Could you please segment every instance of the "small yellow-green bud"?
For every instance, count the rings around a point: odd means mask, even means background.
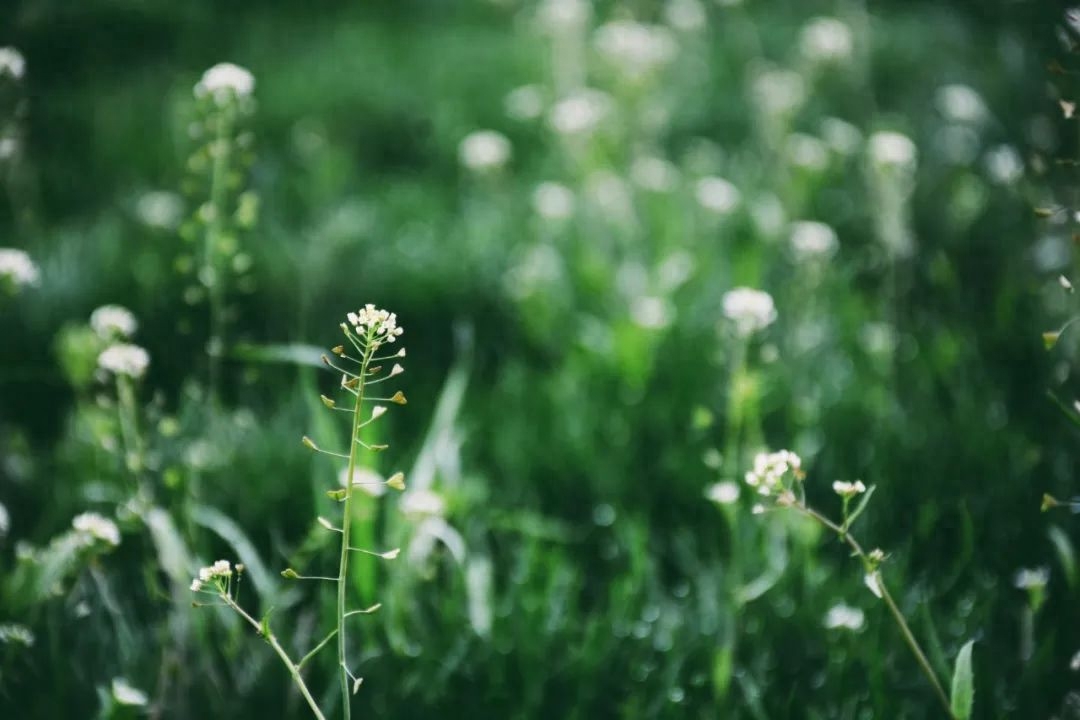
[[[405,396],[402,391],[397,391],[390,399],[390,403],[391,402],[401,405],[408,404]]]
[[[339,356],[344,355],[344,345],[338,345],[333,347],[331,351],[335,354]]]
[[[359,382],[359,378],[353,378],[344,382],[343,381],[343,386],[350,389],[354,389],[358,386]]]
[[[287,568],[281,572],[281,576],[287,579],[299,579],[300,577],[296,571],[291,568]]]
[[[400,491],[404,491],[406,486],[404,479],[404,474],[401,472],[396,472],[386,481],[386,485],[391,488]]]
[[[320,399],[327,408],[334,408],[336,404],[334,400],[324,395],[320,395]]]
[[[1049,331],[1042,334],[1044,345],[1047,350],[1053,349],[1056,345],[1060,337],[1061,333],[1060,331]]]
[[[338,489],[336,490],[330,490],[326,493],[329,498],[339,502],[345,500],[347,493],[347,491],[343,489]]]
[[[368,374],[372,375],[376,374],[382,370],[382,366],[375,366],[368,369]]]
[[[1044,512],[1061,505],[1061,502],[1051,495],[1044,493],[1042,498],[1041,511]]]
[[[386,449],[390,446],[386,444],[378,444],[369,446],[370,450],[378,452]]]
[[[323,527],[328,530],[333,531],[337,529],[326,519],[321,516],[317,517],[317,522]]]
[[[315,450],[319,449],[315,443],[307,436],[302,436],[302,444],[310,449]]]

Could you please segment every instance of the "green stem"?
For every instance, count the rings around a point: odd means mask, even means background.
[[[953,717],[950,703],[947,695],[929,661],[887,588],[879,572],[876,578],[877,586],[881,590],[881,595],[919,665],[934,689],[939,701],[946,710],[947,717]],[[802,513],[814,519],[837,534],[853,551],[860,559],[868,573],[873,570],[874,564],[854,537],[846,530],[803,503],[796,503],[792,506]]]
[[[269,629],[269,622],[266,623],[266,629],[234,601],[228,593],[222,593],[220,597],[231,608],[243,617],[271,646],[287,668],[295,684],[304,698],[317,720],[326,720],[324,716],[306,685],[301,674],[299,665],[293,662],[286,651],[280,644],[273,633]]]
[[[142,444],[138,429],[136,403],[130,378],[125,376],[117,375],[116,382],[120,424],[124,447],[124,463],[126,468],[134,474],[136,481],[140,479],[142,467]],[[129,459],[135,458],[134,465]]]
[[[337,621],[338,655],[343,707],[343,717],[347,720],[351,717],[351,708],[350,679],[347,667],[345,620],[347,579],[352,514],[353,480],[359,446],[358,438],[367,371],[372,354],[371,350],[365,350],[356,395],[350,439],[349,457],[346,478],[345,497],[343,513],[341,546],[338,577],[337,608]]]
[[[210,399],[216,403],[219,381],[221,356],[224,350],[224,272],[219,266],[219,246],[223,232],[226,200],[228,163],[231,149],[230,138],[232,127],[231,109],[226,107],[218,118],[218,130],[213,145],[213,162],[211,178],[210,199],[212,211],[205,238],[204,257],[204,268],[210,281],[208,289],[210,318],[210,329],[208,345]]]

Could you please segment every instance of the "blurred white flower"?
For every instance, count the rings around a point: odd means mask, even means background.
[[[7,75],[16,80],[21,79],[25,73],[25,59],[21,53],[13,47],[4,47],[0,49],[0,77]]]
[[[943,116],[953,122],[975,123],[983,119],[986,114],[986,107],[979,93],[969,86],[961,84],[950,84],[940,87],[937,91],[935,97],[936,106]]]
[[[91,313],[89,322],[91,327],[98,336],[104,339],[112,339],[129,338],[136,332],[138,325],[136,318],[130,311],[120,305],[105,305],[96,309]]]
[[[507,115],[513,119],[522,121],[538,119],[542,114],[544,109],[544,95],[541,87],[537,85],[524,85],[513,90],[504,97],[504,109]]]
[[[601,212],[607,219],[617,222],[626,222],[634,219],[634,207],[631,194],[624,179],[614,172],[601,170],[594,172],[587,177],[585,191],[589,202]]]
[[[1048,568],[1040,566],[1035,568],[1023,568],[1017,571],[1013,581],[1015,587],[1026,590],[1033,589],[1040,589],[1046,587],[1049,581],[1050,575]]]
[[[829,155],[826,145],[816,137],[802,133],[793,133],[787,137],[786,146],[787,156],[792,165],[808,170],[819,172],[827,168],[829,160]]]
[[[637,296],[631,302],[630,313],[634,323],[640,327],[647,329],[661,329],[668,326],[672,322],[674,311],[670,303],[662,297],[650,296]]]
[[[797,259],[803,260],[826,259],[834,253],[838,244],[836,232],[827,224],[814,221],[799,221],[792,224],[790,240],[791,247]]]
[[[164,191],[148,191],[139,196],[135,205],[135,213],[139,220],[149,227],[167,230],[175,230],[180,224],[183,218],[184,208],[182,199],[175,193]]]
[[[115,547],[120,544],[120,534],[117,525],[112,521],[97,513],[87,512],[76,516],[72,522],[72,527],[77,531]]]
[[[685,283],[693,273],[695,262],[693,255],[685,250],[678,250],[663,259],[657,269],[657,276],[659,287],[666,292],[673,291]]]
[[[752,96],[762,111],[769,115],[785,115],[791,113],[802,105],[806,97],[806,87],[802,76],[793,71],[782,69],[766,69],[758,72],[752,80],[751,89]]]
[[[146,693],[134,687],[124,678],[118,677],[113,679],[111,689],[113,698],[119,705],[126,706],[141,707],[147,705],[148,701],[148,697]]]
[[[1013,184],[1024,175],[1024,164],[1019,154],[1015,148],[1009,145],[999,145],[988,152],[984,160],[987,173],[994,182],[1001,185]]]
[[[801,458],[796,454],[786,449],[772,453],[758,453],[755,457],[752,469],[745,474],[745,482],[761,495],[768,496],[777,491],[785,488],[784,477],[790,473],[795,480],[801,478]]]
[[[591,14],[591,8],[587,0],[543,0],[537,10],[537,21],[543,29],[557,33],[582,26],[589,18]]]
[[[879,322],[868,322],[860,329],[859,338],[862,346],[871,355],[889,355],[894,351],[898,343],[895,329],[889,323]]]
[[[917,151],[914,142],[907,136],[897,132],[889,131],[879,131],[871,135],[868,142],[869,152],[872,161],[882,166],[912,169],[916,161]]]
[[[40,274],[37,266],[26,252],[15,248],[0,248],[0,280],[10,281],[17,289],[27,286],[33,286],[38,284]]]
[[[501,133],[491,130],[479,130],[468,135],[461,142],[458,149],[460,161],[464,167],[477,172],[485,172],[501,168],[509,161],[511,154],[511,145],[509,140]]]
[[[750,208],[751,217],[758,232],[767,237],[774,237],[783,230],[787,222],[787,218],[783,202],[772,193],[763,193],[754,199]]]
[[[841,119],[833,117],[828,117],[821,121],[821,134],[828,146],[835,152],[842,155],[853,155],[859,148],[863,139],[862,134],[857,127]]]
[[[707,16],[703,4],[697,0],[669,0],[664,9],[664,20],[672,27],[685,32],[691,32],[703,28],[707,22]]]
[[[557,283],[563,272],[563,261],[558,251],[548,243],[537,243],[526,250],[518,263],[507,271],[504,280],[506,292],[512,297],[522,299],[536,293],[544,293],[544,296],[551,291],[553,284]]]
[[[441,516],[445,514],[445,500],[433,490],[423,489],[408,490],[402,495],[399,508],[405,515],[414,517]]]
[[[711,212],[722,215],[730,213],[737,208],[741,200],[741,193],[733,184],[722,178],[714,176],[707,176],[698,180],[695,187],[695,196],[698,203],[705,209]]]
[[[576,197],[573,191],[566,186],[555,182],[543,182],[536,187],[532,195],[532,204],[535,211],[539,216],[547,220],[565,220],[572,216],[576,202]]]
[[[2,623],[0,626],[0,644],[6,644],[17,643],[31,648],[35,642],[35,637],[32,631],[27,627],[23,625],[15,623]]]
[[[575,135],[584,134],[594,131],[608,114],[612,104],[610,97],[604,92],[592,89],[583,89],[570,94],[556,102],[549,111],[548,122],[552,129],[561,135]]]
[[[858,632],[863,628],[865,621],[865,617],[864,613],[861,609],[849,606],[843,603],[839,603],[828,610],[823,622],[824,626],[828,629],[844,629]]]
[[[739,485],[735,482],[731,481],[723,481],[710,485],[706,490],[705,495],[708,500],[721,505],[729,505],[734,503],[739,499],[741,492]]]
[[[773,299],[767,292],[745,287],[740,287],[725,293],[722,299],[723,315],[735,323],[739,334],[745,336],[765,328],[775,321],[777,313]]]
[[[678,183],[679,173],[672,163],[662,158],[654,156],[641,156],[634,159],[630,169],[630,177],[635,184],[644,189],[654,192],[668,192],[674,189]]]
[[[810,20],[803,28],[800,34],[800,49],[803,56],[809,60],[826,62],[844,60],[851,56],[854,48],[854,41],[852,32],[848,25],[838,19],[830,17],[818,17]]]
[[[145,373],[150,361],[149,355],[145,349],[132,344],[121,343],[110,346],[98,356],[98,367],[117,376],[125,376],[135,379],[141,378]]]
[[[10,136],[0,137],[0,161],[4,161],[9,159],[14,156],[19,147],[17,138]]]
[[[255,87],[255,79],[251,72],[237,65],[225,62],[217,64],[206,71],[193,90],[197,97],[211,96],[216,104],[223,104],[233,98],[246,98],[251,96]]]
[[[649,74],[671,61],[676,53],[677,45],[670,31],[662,26],[642,24],[631,20],[615,20],[601,26],[595,31],[594,42],[598,52],[616,69],[631,78],[637,79]]]
[[[352,478],[352,486],[357,488],[369,495],[373,497],[379,497],[387,492],[387,487],[385,483],[385,479],[378,473],[368,468],[354,467]],[[347,487],[348,481],[348,468],[346,467],[339,472],[339,483],[343,488]]]

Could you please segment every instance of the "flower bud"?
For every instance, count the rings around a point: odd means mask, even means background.
[[[390,403],[391,402],[401,405],[408,404],[405,396],[401,391],[397,391],[390,399]]]
[[[404,475],[401,471],[394,474],[386,481],[386,485],[391,488],[402,492],[406,487],[404,479]]]

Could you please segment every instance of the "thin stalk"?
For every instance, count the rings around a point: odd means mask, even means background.
[[[218,119],[218,130],[213,146],[214,158],[211,177],[210,200],[212,211],[205,238],[204,255],[204,268],[209,271],[210,284],[208,288],[209,296],[210,330],[208,345],[209,377],[209,390],[212,401],[216,402],[220,371],[220,359],[224,349],[224,272],[219,268],[218,247],[223,232],[227,183],[228,162],[231,148],[229,140],[232,127],[231,109],[226,108]]]
[[[347,666],[345,622],[347,577],[351,531],[353,486],[352,480],[356,465],[356,460],[360,445],[358,440],[365,386],[364,380],[372,354],[370,350],[365,350],[356,396],[351,434],[347,474],[349,481],[346,485],[343,514],[341,547],[339,565],[337,603],[338,655],[343,707],[343,717],[347,720],[351,718],[351,699]]]
[[[890,612],[922,670],[932,685],[939,700],[946,711],[948,717],[953,717],[951,705],[945,691],[925,654],[887,588],[879,572],[876,578],[878,588]],[[868,572],[873,568],[873,564],[857,540],[846,530],[811,508],[800,502],[796,502],[791,506],[822,524],[837,534],[853,551],[860,559]]]
[[[272,632],[264,632],[263,626],[242,608],[226,593],[222,593],[221,596],[227,606],[233,609],[245,619],[271,646],[287,668],[294,682],[316,718],[320,720],[326,720],[324,716],[306,685],[299,670],[299,665],[293,662],[286,651],[280,644]]]
[[[126,468],[136,476],[136,480],[140,479],[142,467],[142,444],[137,421],[137,411],[133,389],[129,378],[118,375],[116,379],[116,383],[121,433],[123,440],[125,453],[124,462]],[[133,457],[136,461],[135,466],[129,459]]]

